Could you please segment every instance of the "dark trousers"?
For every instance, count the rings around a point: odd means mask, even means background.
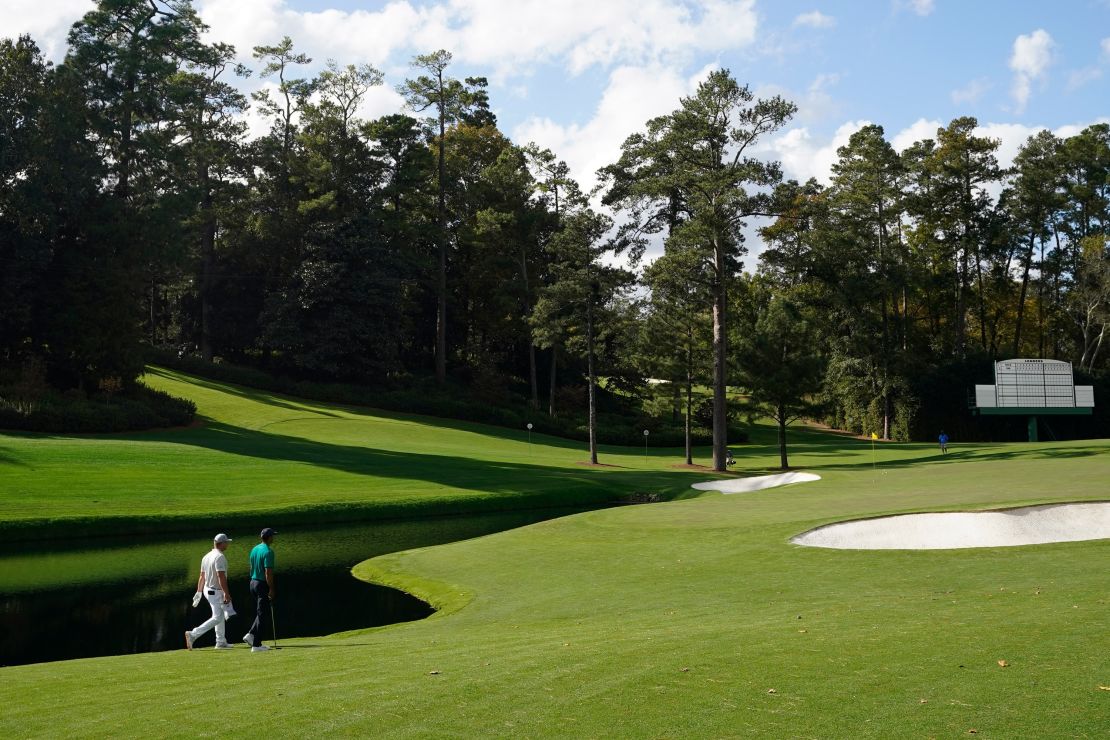
[[[256,601],[256,617],[248,633],[253,636],[255,645],[261,645],[263,631],[263,627],[271,622],[270,611],[272,607],[269,595],[269,587],[266,581],[251,579],[250,584],[250,590]]]

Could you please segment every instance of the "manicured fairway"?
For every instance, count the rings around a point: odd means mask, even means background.
[[[800,436],[791,462],[823,476],[821,481],[758,492],[595,511],[466,542],[379,557],[356,568],[358,576],[410,589],[442,608],[426,621],[291,643],[282,652],[176,652],[0,669],[5,699],[0,736],[139,736],[576,737],[968,737],[1104,737],[1110,718],[1110,631],[1110,541],[951,551],[834,551],[791,546],[789,537],[826,521],[907,511],[974,509],[1045,502],[1110,499],[1110,445],[1104,441],[1030,445],[956,446],[946,458],[925,445],[881,445],[874,469],[870,445],[848,438],[809,432]],[[445,441],[433,440],[430,421],[421,421],[423,451],[462,459],[472,447],[475,478],[464,490],[481,496],[481,481],[524,480],[506,459],[519,441],[483,436],[477,427],[444,429]],[[617,470],[574,470],[579,450],[557,446],[533,450],[542,465],[586,486],[656,478],[673,487],[698,479],[670,468],[678,456],[613,455]],[[761,472],[776,459],[763,430],[752,448],[741,448],[737,468]],[[50,449],[33,450],[32,440],[5,438],[6,455],[51,465]],[[269,461],[294,476],[300,465],[325,477],[336,471],[296,461]],[[382,441],[349,440],[350,447],[385,445]],[[29,502],[37,495],[32,485],[19,494]],[[283,593],[285,599],[312,599],[312,594]]]

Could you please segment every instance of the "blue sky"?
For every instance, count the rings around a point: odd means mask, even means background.
[[[249,48],[288,35],[320,65],[331,56],[341,63],[368,62],[385,71],[388,85],[370,96],[362,112],[370,117],[397,110],[402,102],[392,88],[406,77],[411,55],[445,47],[455,54],[454,76],[484,75],[491,79],[491,100],[503,130],[521,144],[531,140],[553,149],[588,187],[595,169],[613,160],[623,139],[650,117],[671,111],[713,67],[726,67],[760,94],[781,94],[799,104],[799,114],[783,132],[763,143],[764,156],[780,159],[788,176],[826,178],[838,145],[865,122],[882,124],[897,148],[931,135],[957,115],[977,116],[984,134],[1001,139],[1000,157],[1005,164],[1029,135],[1045,126],[1065,136],[1110,114],[1110,0],[861,0],[854,2],[725,0],[193,0],[215,38],[233,43],[249,62]],[[53,57],[63,54],[66,28],[93,4],[90,0],[1,0],[0,36],[30,32]],[[266,83],[256,78],[245,84],[250,89]]]

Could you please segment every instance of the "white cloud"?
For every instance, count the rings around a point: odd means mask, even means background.
[[[200,0],[197,5],[201,17],[210,27],[209,38],[233,44],[242,60],[250,59],[253,46],[276,44],[285,35],[292,37],[298,50],[304,51],[318,63],[329,58],[383,65],[394,51],[410,39],[416,40],[435,27],[435,10],[418,12],[406,1],[394,2],[375,12],[359,10],[349,12],[329,9],[318,12],[301,12],[290,9],[286,0]]]
[[[1013,123],[992,122],[976,126],[972,135],[999,140],[999,148],[995,153],[1000,165],[1005,168],[1011,166],[1015,156],[1030,136],[1050,127],[1044,126]],[[937,139],[937,130],[947,125],[937,120],[920,119],[890,138],[892,146],[900,153],[917,141],[925,139]],[[1110,119],[1103,117],[1084,123],[1062,125],[1050,130],[1058,137],[1065,138],[1075,135],[1088,126],[1109,121]]]
[[[803,26],[815,28],[830,28],[835,26],[836,22],[834,17],[826,15],[817,10],[806,13],[800,14],[794,18],[792,26]]]
[[[776,137],[767,148],[770,156],[781,160],[786,177],[803,181],[811,176],[826,184],[830,183],[832,166],[837,160],[836,149],[847,144],[851,135],[871,122],[864,120],[846,122],[840,125],[831,138],[814,137],[807,127],[794,128]],[[1001,166],[1009,167],[1020,148],[1030,136],[1048,127],[1013,123],[992,122],[976,126],[973,135],[999,140],[1000,144],[996,154]],[[903,152],[914,143],[927,139],[937,140],[937,129],[945,128],[947,124],[935,119],[920,118],[908,126],[894,133],[887,131],[887,138],[896,151]],[[1060,126],[1051,131],[1059,137],[1073,136],[1087,126],[1109,120],[1101,118],[1090,122]]]
[[[837,149],[847,144],[852,134],[871,122],[862,120],[844,122],[830,138],[815,137],[806,127],[794,128],[780,135],[761,148],[761,156],[781,161],[785,177],[803,182],[811,176],[827,186],[831,180],[831,168],[838,159]],[[1007,168],[1011,166],[1018,151],[1030,136],[1047,127],[1008,123],[989,123],[975,128],[973,135],[1000,140],[1000,144],[996,154],[1000,167]],[[902,152],[915,142],[925,139],[937,139],[937,130],[947,125],[939,121],[922,118],[891,136],[887,131],[887,138],[896,151]],[[748,264],[753,265],[765,247],[758,233],[758,226],[765,224],[752,222],[744,232],[752,257]],[[1089,125],[1110,122],[1106,117],[1085,123],[1060,126],[1051,131],[1060,138],[1074,136]],[[997,199],[1002,189],[1002,183],[998,182],[988,186],[985,191],[993,199]]]
[[[500,0],[453,0],[456,42],[453,46],[465,61],[503,68],[526,67],[538,61],[562,60],[575,75],[595,65],[645,65],[697,50],[703,52],[743,47],[753,42],[757,23],[753,0],[726,3],[722,0],[700,0],[690,4],[664,0],[566,0],[557,4],[544,0],[518,0],[510,5]]]
[[[379,85],[369,89],[357,109],[357,115],[366,120],[374,120],[383,116],[399,113],[404,109],[405,102],[401,95],[390,85]]]
[[[356,115],[365,120],[373,120],[383,116],[401,112],[405,104],[404,99],[389,85],[380,85],[369,88],[356,110]],[[258,104],[253,101],[251,105],[240,117],[247,125],[246,137],[252,139],[265,135],[270,129],[271,121],[265,115]],[[281,98],[278,83],[274,78],[265,79],[258,87],[256,91],[266,91],[272,100],[280,102]],[[319,100],[318,94],[313,100]]]
[[[1038,29],[1029,35],[1020,35],[1015,39],[1009,65],[1014,72],[1012,95],[1017,104],[1017,113],[1024,111],[1031,94],[1033,82],[1043,80],[1053,60],[1053,51],[1055,43],[1051,36],[1043,29]]]
[[[804,91],[784,87],[772,84],[757,86],[753,91],[756,98],[768,98],[777,95],[796,104],[799,109],[791,121],[797,126],[807,126],[825,122],[840,117],[842,106],[828,91],[840,82],[842,76],[838,73],[822,73],[817,75]]]
[[[1001,166],[1006,167],[1010,166],[1018,150],[1030,136],[1045,127],[1013,123],[988,123],[977,126],[973,132],[974,136],[998,139],[1000,144],[996,154]],[[903,152],[910,146],[918,141],[929,139],[936,141],[938,129],[944,128],[948,125],[940,121],[921,118],[889,138],[894,149],[899,152]]]
[[[680,98],[691,94],[717,65],[710,65],[691,77],[681,77],[675,70],[656,65],[645,67],[626,66],[615,69],[591,119],[587,122],[562,125],[547,118],[530,117],[511,132],[513,140],[520,143],[532,142],[550,149],[567,162],[572,174],[587,192],[597,183],[596,170],[613,162],[619,157],[621,145],[630,134],[642,130],[649,119],[671,112],[678,107]]]
[[[1042,126],[1034,126],[1012,123],[988,123],[977,126],[973,132],[975,136],[998,140],[1000,146],[996,151],[996,156],[1001,167],[1009,167],[1020,149],[1030,137],[1046,127]]]
[[[246,123],[246,135],[250,140],[266,135],[270,129],[270,120],[265,117],[260,107],[252,100],[250,107],[239,116],[242,121]],[[258,90],[268,92],[272,100],[279,100],[278,83],[268,80],[259,85]]]
[[[47,58],[57,60],[64,56],[68,29],[87,12],[95,8],[95,0],[3,0],[0,16],[0,38],[14,38],[28,33],[38,44]]]
[[[1102,77],[1103,71],[1098,67],[1093,66],[1075,70],[1070,72],[1066,89],[1068,92],[1072,92],[1092,82],[1096,81]]]
[[[908,0],[908,6],[918,15],[923,17],[931,14],[935,9],[935,0]]]
[[[936,139],[936,131],[945,125],[938,120],[930,120],[920,117],[917,121],[892,136],[887,135],[895,151],[902,152],[914,143],[926,139]]]
[[[1104,71],[1102,67],[1110,63],[1110,37],[1100,40],[1100,55],[1097,64],[1073,70],[1069,73],[1066,91],[1073,92],[1085,86],[1102,78]]]
[[[384,66],[391,57],[446,48],[461,62],[492,68],[494,78],[526,74],[538,63],[559,62],[576,75],[592,66],[645,65],[701,53],[746,47],[754,42],[757,20],[753,0],[565,0],[556,4],[546,0],[445,0],[427,5],[410,0],[394,0],[378,11],[328,9],[320,12],[302,12],[291,9],[287,0],[200,0],[200,16],[212,27],[211,38],[233,42],[244,59],[254,45],[275,43],[284,33],[293,37],[299,47],[318,60],[335,58]]]
[[[768,148],[773,156],[781,161],[785,177],[804,182],[812,177],[826,185],[830,182],[832,165],[837,161],[837,149],[847,144],[852,134],[871,122],[864,120],[847,122],[841,125],[830,140],[823,141],[815,140],[806,126],[789,130],[769,142]]]
[[[979,101],[982,96],[991,86],[988,78],[978,78],[971,81],[964,87],[951,91],[951,99],[953,103],[958,104],[975,103]]]

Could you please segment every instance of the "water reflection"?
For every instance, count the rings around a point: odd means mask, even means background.
[[[201,560],[219,527],[217,522],[212,531],[166,541],[139,539],[58,542],[0,549],[0,666],[183,648],[183,630],[194,627],[211,615],[206,600],[194,609],[190,604]],[[433,611],[427,604],[403,592],[357,581],[349,569],[366,558],[400,550],[462,540],[569,514],[572,510],[541,510],[410,521],[284,530],[275,539],[277,590],[275,617],[278,638],[321,635],[424,618]],[[257,544],[257,532],[227,531],[234,541],[227,551],[232,598],[238,613],[227,622],[228,641],[239,642],[254,616],[248,588],[250,548]],[[214,631],[197,640],[197,647],[214,646]]]

